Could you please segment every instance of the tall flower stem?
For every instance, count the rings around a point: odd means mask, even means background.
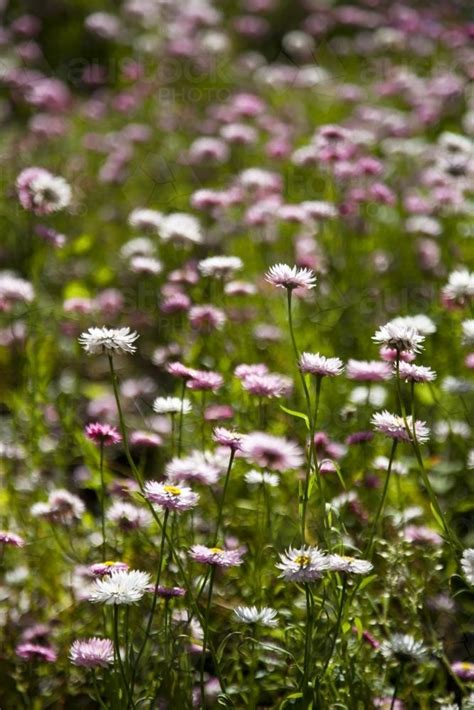
[[[102,440],[100,443],[100,450],[99,458],[100,456],[99,466],[100,476],[101,490],[100,497],[101,519],[102,543],[102,561],[106,561],[106,543],[105,520],[105,492],[104,469],[104,443]]]
[[[232,448],[230,451],[229,461],[224,482],[224,486],[222,496],[220,501],[218,515],[214,537],[213,545],[215,546],[218,540],[220,528],[222,523],[223,514],[228,485],[230,479],[230,475],[235,455],[235,450]]]
[[[311,408],[310,397],[304,374],[300,371],[298,364],[300,353],[296,341],[294,331],[292,311],[292,289],[287,287],[287,297],[288,319],[290,336],[298,370],[299,371],[307,406],[308,415],[311,421]]]
[[[321,678],[325,675],[326,671],[333,656],[336,644],[340,629],[343,612],[346,598],[347,584],[348,578],[347,574],[344,574],[343,582],[339,606],[337,616],[334,635],[332,641],[330,651],[327,658],[321,674]]]
[[[183,378],[181,389],[180,400],[181,400],[179,417],[178,430],[178,445],[177,450],[178,456],[181,456],[182,446],[183,423],[184,413],[184,399],[186,383]]]
[[[306,609],[305,645],[304,656],[302,690],[303,696],[306,698],[308,691],[308,685],[312,656],[313,633],[314,619],[314,599],[312,591],[309,584],[305,583]]]
[[[397,676],[395,680],[394,688],[391,700],[390,706],[390,710],[394,710],[397,699],[398,690],[401,684],[404,668],[403,663],[401,663],[398,670]]]
[[[137,655],[134,663],[130,685],[130,697],[132,700],[136,676],[140,660],[144,652],[147,643],[150,637],[151,629],[156,609],[158,596],[157,591],[160,583],[163,566],[165,544],[166,538],[166,529],[170,510],[166,509],[164,514],[158,564],[157,573],[154,592],[150,611],[143,641]]]
[[[114,654],[114,659],[119,669],[120,675],[122,679],[124,695],[128,696],[128,680],[125,671],[120,651],[119,621],[119,610],[117,604],[113,604],[113,632]]]
[[[399,356],[397,356],[396,367],[396,383],[398,399],[407,435],[414,451],[421,477],[428,494],[433,511],[440,522],[443,528],[449,543],[453,548],[460,548],[460,544],[455,534],[452,530],[447,521],[444,513],[441,508],[426,471],[419,443],[417,439],[416,430],[415,407],[414,386],[414,382],[411,383],[411,399],[410,403],[412,426],[410,427],[406,415],[401,394],[401,386],[399,368]]]
[[[384,485],[375,518],[372,527],[370,537],[365,552],[365,556],[369,556],[371,554],[375,536],[378,528],[379,522],[385,503],[389,487],[393,463],[394,460],[398,442],[396,439],[393,439],[387,471]]]
[[[215,575],[215,568],[213,565],[209,580],[209,585],[207,601],[204,619],[204,626],[203,628],[204,632],[202,652],[200,668],[200,679],[201,701],[202,706],[204,707],[204,675],[205,659],[209,635],[209,620],[212,597]]]
[[[118,380],[114,366],[112,355],[108,355],[109,366],[110,370],[114,394],[118,412],[120,428],[126,457],[131,468],[141,489],[143,489],[143,479],[141,474],[134,462],[130,452],[127,430],[119,397],[118,386]]]

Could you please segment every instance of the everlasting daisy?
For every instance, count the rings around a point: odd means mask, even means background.
[[[162,223],[163,215],[159,212],[155,210],[147,208],[135,208],[130,214],[128,218],[128,222],[131,227],[141,230],[151,232],[155,232],[157,233]]]
[[[209,455],[209,452],[200,452],[196,451],[186,457],[180,458],[174,458],[166,465],[165,472],[166,476],[171,483],[178,483],[182,481],[194,481],[208,485],[213,485],[216,483],[223,472],[226,462],[222,463],[215,458]]]
[[[187,414],[192,411],[192,406],[190,400],[186,398],[182,400],[178,397],[168,396],[170,397],[157,397],[153,403],[153,410],[159,414],[171,414],[173,415],[182,413]]]
[[[240,622],[248,624],[257,624],[268,627],[273,627],[277,625],[277,612],[275,609],[268,607],[257,608],[256,606],[246,607],[248,606],[239,606],[234,609],[234,614]]]
[[[213,440],[222,446],[227,447],[234,451],[241,450],[242,446],[242,441],[243,435],[238,432],[229,430],[223,427],[216,427],[213,432]]]
[[[205,564],[226,568],[241,565],[243,561],[242,558],[244,551],[240,549],[235,550],[225,549],[214,547],[210,548],[200,544],[196,544],[190,549],[189,553],[192,558],[198,562]]]
[[[90,668],[106,667],[114,662],[114,648],[111,640],[94,637],[87,639],[74,641],[69,652],[69,658],[73,664],[81,667]]]
[[[280,483],[280,478],[277,474],[273,474],[265,471],[261,472],[256,470],[251,470],[245,474],[245,481],[250,485],[260,485],[265,484],[271,487],[277,487]]]
[[[115,604],[120,605],[122,604],[127,605],[136,603],[143,597],[150,582],[150,576],[148,573],[136,570],[128,571],[115,571],[110,575],[96,580],[89,596],[89,601],[96,603],[104,603],[108,605]]]
[[[55,650],[48,646],[43,646],[38,644],[24,643],[18,645],[15,650],[16,655],[25,660],[35,660],[53,663],[57,660],[57,654]]]
[[[303,268],[299,268],[295,266],[291,267],[286,264],[280,263],[270,267],[264,278],[272,285],[290,290],[297,288],[311,289],[315,287],[316,283],[316,277],[314,273],[311,269]]]
[[[394,633],[389,640],[381,643],[380,650],[386,659],[394,658],[400,661],[421,661],[425,659],[427,654],[427,650],[423,642],[417,640],[412,636],[408,634]]]
[[[121,562],[118,560],[107,560],[104,562],[98,562],[94,564],[89,567],[89,572],[95,577],[102,577],[107,574],[111,574],[120,570],[128,570],[129,568],[126,562]]]
[[[470,682],[474,680],[474,663],[466,661],[457,661],[451,664],[451,669],[455,675],[463,680]]]
[[[410,434],[407,432],[403,418],[401,416],[389,413],[386,409],[385,411],[375,413],[372,417],[372,423],[375,429],[389,438],[396,439],[400,441],[411,441],[412,437],[413,423],[410,415],[406,419]],[[428,441],[430,431],[425,422],[416,419],[415,424],[415,429],[416,437],[419,443],[423,443]]]
[[[463,342],[466,345],[474,345],[474,319],[470,319],[462,322]]]
[[[95,354],[108,352],[117,354],[124,353],[134,353],[137,347],[132,344],[140,337],[136,332],[132,332],[129,327],[114,329],[91,327],[86,332],[82,333],[78,340],[88,354]]]
[[[329,556],[328,560],[329,564],[329,570],[339,572],[351,574],[368,574],[373,569],[373,565],[368,561],[347,556],[342,556],[335,554]]]
[[[224,385],[224,378],[218,373],[210,371],[203,371],[193,370],[191,377],[186,383],[186,387],[191,390],[206,391],[208,390],[216,392]]]
[[[201,228],[198,220],[192,215],[184,213],[173,213],[163,217],[159,226],[159,234],[162,240],[166,242],[171,241],[184,244],[188,243],[193,244],[200,244],[203,240]]]
[[[470,272],[466,269],[458,269],[451,273],[448,278],[448,282],[443,288],[442,293],[447,302],[463,305],[465,301],[471,299],[474,295],[474,273]]]
[[[85,511],[85,506],[81,499],[64,489],[58,489],[51,492],[46,503],[36,503],[31,508],[31,514],[36,517],[41,517],[54,522],[59,522],[68,525],[81,518]]]
[[[405,362],[399,362],[399,370],[400,378],[406,381],[420,383],[424,383],[434,381],[437,375],[435,371],[428,367],[415,365]]]
[[[260,397],[274,397],[278,398],[291,392],[293,383],[290,378],[276,374],[268,373],[263,374],[250,374],[243,378],[242,383],[242,387],[251,394]]]
[[[224,278],[232,276],[237,271],[243,268],[243,262],[239,257],[229,256],[213,256],[200,261],[198,264],[198,268],[203,276],[211,276],[217,278]]]
[[[346,371],[346,376],[350,379],[361,381],[367,381],[374,382],[383,381],[391,378],[392,372],[389,363],[378,361],[360,361],[351,359],[347,362]]]
[[[275,566],[283,572],[279,575],[287,581],[301,583],[310,582],[321,578],[323,572],[329,568],[329,561],[325,554],[320,551],[317,547],[303,546],[302,548],[296,549],[291,547],[284,553],[280,553],[280,562]]]
[[[116,428],[107,424],[103,424],[96,422],[98,423],[91,423],[87,425],[85,431],[88,438],[97,443],[107,446],[115,444],[121,441],[121,436]]]
[[[17,276],[13,273],[9,271],[2,271],[0,274],[0,311],[9,309],[14,302],[20,302],[31,303],[34,299],[35,295],[33,287],[31,283]]]
[[[328,358],[318,353],[313,353],[303,352],[300,357],[299,362],[299,367],[302,373],[315,375],[320,377],[327,376],[333,377],[342,374],[344,367],[342,362],[338,357]]]
[[[300,467],[303,463],[304,459],[302,450],[297,444],[284,438],[271,435],[261,432],[255,432],[244,437],[242,445],[242,450],[243,454],[249,461],[262,467],[277,471],[283,471]]]
[[[199,500],[199,495],[187,487],[183,487],[175,485],[165,484],[155,481],[149,481],[145,483],[144,492],[145,497],[151,502],[166,510],[174,511],[180,513],[195,507]]]
[[[468,548],[462,553],[461,563],[461,567],[464,575],[469,584],[474,585],[474,548]]]
[[[0,544],[6,545],[10,545],[16,547],[24,547],[25,543],[24,539],[20,536],[14,533],[7,531],[0,530]]]
[[[106,515],[107,520],[117,525],[122,531],[127,532],[132,530],[141,529],[148,527],[152,521],[152,517],[149,511],[145,510],[125,501],[115,501],[108,509]]]
[[[24,209],[32,211],[37,215],[46,215],[64,209],[70,205],[72,193],[71,188],[64,178],[52,174],[46,169],[35,167],[31,167],[22,171],[18,177],[16,183],[19,199],[21,204]]]
[[[403,324],[394,324],[392,321],[379,328],[372,339],[378,344],[384,347],[395,349],[398,353],[405,351],[416,353],[422,351],[422,344],[425,340],[425,336],[421,335],[414,327]]]

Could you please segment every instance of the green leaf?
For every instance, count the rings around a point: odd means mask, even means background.
[[[287,408],[283,405],[280,404],[280,409],[291,416],[302,419],[304,420],[307,428],[309,430],[310,428],[308,416],[302,412],[301,412]]]
[[[374,581],[377,577],[378,575],[375,574],[365,578],[360,584],[359,587],[359,591],[361,591]]]

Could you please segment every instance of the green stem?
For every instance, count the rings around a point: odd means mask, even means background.
[[[340,628],[343,611],[346,597],[347,584],[348,578],[347,574],[344,574],[343,583],[339,607],[336,622],[335,630],[334,635],[332,641],[330,652],[328,656],[324,666],[321,674],[321,678],[324,676],[331,660],[334,652]]]
[[[100,443],[100,462],[99,467],[100,473],[101,493],[100,497],[101,517],[102,543],[102,561],[106,561],[106,543],[105,520],[105,493],[104,470],[104,443],[102,440]]]
[[[205,659],[208,640],[209,632],[209,620],[215,574],[215,568],[213,565],[209,581],[209,587],[204,622],[204,634],[200,670],[200,679],[201,701],[202,708],[204,706],[205,689],[204,684],[204,675]]]
[[[314,600],[310,586],[307,582],[305,585],[306,605],[306,616],[305,643],[302,691],[304,697],[306,697],[308,689],[308,684],[312,655],[312,643],[314,619]]]
[[[150,611],[143,641],[136,657],[134,664],[130,686],[130,699],[132,699],[137,672],[140,660],[143,654],[149,639],[154,616],[156,609],[158,596],[157,589],[160,583],[163,565],[164,555],[164,551],[166,536],[166,528],[170,511],[166,509],[164,514],[162,530],[162,535],[160,547],[158,566],[154,592]]]
[[[393,439],[392,444],[387,472],[383,489],[376,515],[373,524],[370,537],[365,552],[365,557],[370,556],[372,549],[379,522],[385,503],[389,487],[389,484],[391,476],[392,468],[398,442],[397,439]]]
[[[225,478],[223,491],[219,507],[218,516],[214,537],[213,546],[216,546],[219,536],[219,532],[222,522],[224,506],[231,470],[235,455],[235,450],[232,448],[230,452],[230,456]]]

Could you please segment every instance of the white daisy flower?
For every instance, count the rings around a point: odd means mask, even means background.
[[[158,397],[154,400],[153,409],[157,414],[179,414],[182,408],[183,414],[189,414],[192,410],[192,406],[190,400],[186,398],[182,400],[178,397],[168,396],[170,397]]]
[[[368,574],[373,569],[373,565],[369,561],[348,556],[342,556],[335,554],[329,555],[329,570],[339,572],[354,574]]]
[[[143,597],[151,580],[150,575],[146,572],[135,570],[121,570],[111,573],[110,575],[96,579],[89,596],[89,601],[96,603],[115,604],[122,604],[127,605],[136,603]]]
[[[316,547],[304,546],[302,548],[296,549],[291,547],[284,553],[280,554],[280,562],[276,564],[276,567],[282,570],[281,577],[288,581],[300,583],[301,582],[310,582],[318,579],[322,576],[322,572],[328,569],[329,565],[328,557]]]
[[[474,345],[474,319],[470,319],[462,322],[463,339],[463,343],[467,345]]]
[[[278,487],[280,481],[280,477],[276,474],[270,473],[265,471],[261,472],[253,469],[246,473],[244,478],[247,483],[251,485],[265,484],[271,487]]]
[[[161,239],[166,242],[171,241],[183,243],[201,243],[203,239],[200,223],[194,216],[186,213],[173,213],[163,217],[159,232]]]
[[[147,208],[136,208],[129,214],[128,221],[129,225],[134,228],[151,232],[157,232],[162,224],[163,216],[161,213],[155,210]]]
[[[474,585],[474,548],[468,548],[462,553],[461,564],[462,569],[465,577],[469,584]]]
[[[78,340],[88,354],[97,354],[109,351],[117,354],[122,353],[135,353],[136,347],[132,344],[140,337],[136,332],[132,332],[129,327],[111,329],[104,327],[91,327],[87,331],[82,333]]]
[[[251,624],[259,624],[263,626],[272,627],[277,626],[277,612],[275,609],[268,607],[257,608],[256,606],[239,606],[234,609],[234,614],[242,623]]]
[[[200,261],[198,264],[198,268],[203,276],[222,277],[226,277],[233,276],[236,271],[242,269],[243,263],[239,257],[231,256],[213,256]]]
[[[412,326],[404,324],[398,324],[391,321],[379,328],[371,340],[382,346],[400,351],[405,351],[417,353],[423,349],[422,344],[426,337],[422,335]]]
[[[394,633],[389,640],[382,643],[380,647],[380,651],[387,659],[394,658],[400,661],[423,661],[427,654],[427,650],[423,642],[417,640],[412,636],[408,634]]]

